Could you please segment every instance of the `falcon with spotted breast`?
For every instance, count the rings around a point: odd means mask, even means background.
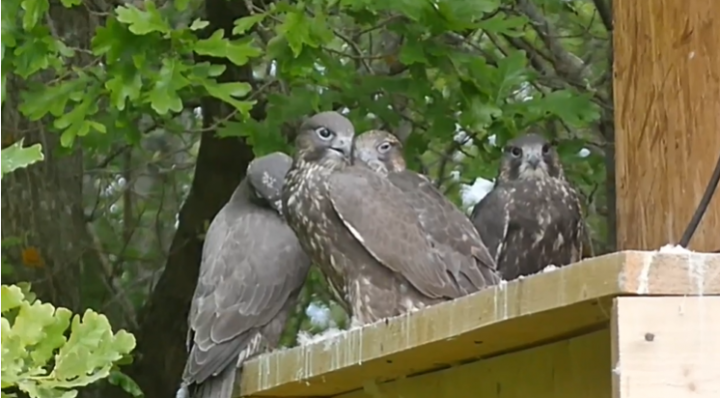
[[[434,248],[418,220],[415,212],[406,204],[402,192],[387,179],[364,166],[352,165],[352,155],[354,128],[349,120],[335,112],[324,112],[315,115],[303,123],[296,139],[296,152],[292,168],[287,175],[283,192],[283,204],[289,225],[296,233],[303,247],[324,274],[335,295],[350,313],[354,324],[367,324],[467,294],[460,281],[465,277],[455,263],[443,261],[442,254]],[[484,284],[483,278],[477,278],[477,290]]]
[[[494,255],[503,279],[510,280],[539,272],[548,265],[562,266],[581,260],[584,224],[579,196],[567,180],[555,148],[544,138],[537,134],[527,134],[510,141],[504,148],[499,171],[494,187],[473,209],[471,219],[490,251]]]
[[[214,218],[207,231],[203,248],[199,279],[192,301],[189,317],[189,355],[182,378],[182,387],[177,397],[206,398],[230,398],[234,388],[237,370],[247,359],[277,347],[287,319],[295,307],[299,293],[310,268],[310,260],[301,247],[295,235],[282,218],[281,195],[284,178],[292,163],[292,158],[279,152],[254,159],[247,168],[247,176],[237,187],[229,201]]]
[[[405,201],[416,213],[420,223],[430,239],[436,242],[436,248],[442,248],[448,261],[457,261],[465,274],[471,276],[461,281],[469,292],[479,284],[470,278],[482,277],[485,286],[495,285],[501,280],[494,260],[471,221],[424,176],[407,169],[403,154],[402,143],[391,133],[380,130],[370,130],[359,135],[355,140],[354,156],[357,164],[364,164],[387,178],[404,193]],[[468,268],[476,267],[480,275]]]

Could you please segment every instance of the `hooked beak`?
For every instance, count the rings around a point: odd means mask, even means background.
[[[337,137],[329,148],[330,149],[338,153],[344,157],[351,160],[352,158],[352,140],[344,137]]]
[[[531,152],[526,155],[526,161],[532,168],[537,169],[541,163],[542,159],[541,155],[539,153]]]

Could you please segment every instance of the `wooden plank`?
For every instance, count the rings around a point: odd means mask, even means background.
[[[549,398],[609,398],[611,394],[611,367],[610,332],[607,328],[593,333],[464,365],[411,378],[402,379],[385,384],[366,384],[361,390],[338,396],[336,398],[394,398],[398,397],[417,398],[499,398],[516,397]]]
[[[617,250],[653,250],[665,244],[678,242],[702,196],[720,152],[720,24],[716,21],[720,12],[720,2],[704,0],[620,0],[614,2],[614,83],[617,211]],[[690,245],[693,250],[708,252],[720,249],[720,195],[715,195]]]
[[[246,363],[242,375],[242,396],[330,396],[354,390],[368,382],[380,382],[394,379],[567,337],[601,327],[609,321],[611,310],[611,299],[619,295],[649,294],[664,295],[720,294],[720,254],[667,254],[655,252],[622,252],[585,260],[573,265],[490,288],[470,296],[431,307],[424,310],[345,332],[339,336],[309,345],[269,353]]]
[[[616,299],[613,311],[612,361],[613,365],[613,398],[676,398],[681,397],[720,398],[720,297],[624,297]]]

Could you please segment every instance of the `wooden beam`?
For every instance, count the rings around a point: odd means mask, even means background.
[[[601,328],[609,322],[612,298],[621,295],[667,295],[720,294],[720,255],[699,253],[671,254],[652,252],[622,252],[590,259],[550,272],[542,273],[487,289],[473,295],[353,330],[314,344],[273,352],[247,362],[242,372],[242,396],[332,396],[358,389],[369,383],[379,383],[553,341]]]
[[[720,396],[720,318],[720,297],[623,297],[615,300],[612,327],[613,398],[676,398],[680,397],[713,398]]]
[[[720,35],[720,2],[707,0],[618,0],[613,2],[614,16],[614,86],[617,212],[617,250],[654,250],[668,243],[677,243],[699,203],[720,153]],[[720,193],[712,201],[690,245],[692,250],[709,252],[720,248]]]
[[[611,394],[611,362],[610,333],[608,328],[595,332],[545,345],[414,377],[406,378],[384,384],[367,384],[357,391],[337,396],[337,398],[394,398],[398,397],[417,398],[504,398],[511,397],[546,398],[609,398]]]

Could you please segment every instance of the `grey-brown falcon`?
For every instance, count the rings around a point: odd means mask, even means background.
[[[189,356],[184,370],[182,391],[191,397],[230,398],[234,387],[237,370],[245,360],[277,346],[287,319],[295,307],[300,290],[309,271],[310,259],[303,251],[294,233],[287,225],[282,217],[281,196],[284,178],[292,163],[292,158],[280,152],[254,159],[247,168],[247,176],[237,187],[229,201],[219,212],[211,223],[205,237],[199,278],[192,301],[189,316]]]
[[[315,115],[303,123],[296,139],[296,152],[292,168],[287,175],[283,192],[283,203],[288,223],[296,233],[303,247],[327,278],[334,293],[351,313],[354,323],[367,324],[465,294],[458,281],[464,277],[452,263],[446,264],[427,238],[413,210],[405,204],[403,193],[387,179],[365,167],[351,164],[354,129],[349,120],[335,112],[324,112]]]
[[[473,209],[471,219],[496,260],[503,279],[508,280],[536,273],[549,265],[562,266],[581,260],[584,222],[578,194],[566,179],[556,150],[545,138],[536,134],[526,134],[508,142],[504,149],[498,175],[493,189]]]
[[[365,164],[388,179],[405,194],[406,203],[416,212],[419,221],[429,238],[436,243],[436,248],[442,249],[448,261],[457,261],[461,270],[466,277],[462,286],[470,293],[482,287],[496,284],[501,280],[495,262],[471,221],[424,176],[407,169],[404,159],[402,143],[391,133],[380,130],[370,130],[360,135],[355,139],[354,156],[357,164]]]

